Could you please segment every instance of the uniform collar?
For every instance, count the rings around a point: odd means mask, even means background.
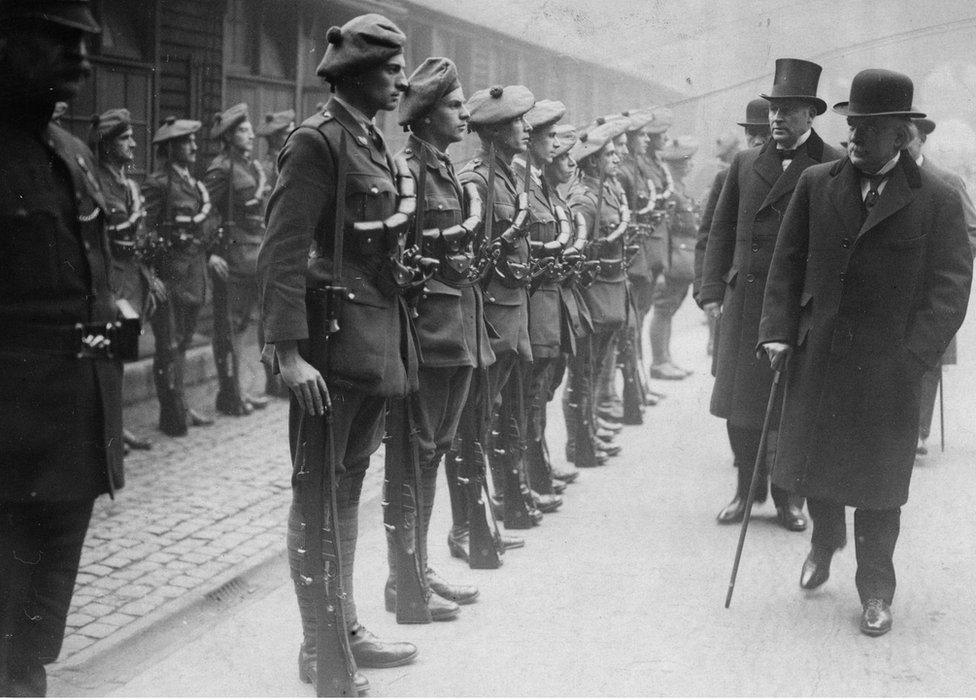
[[[375,129],[375,125],[374,120],[367,117],[364,113],[341,98],[337,95],[333,95],[331,98],[341,105],[350,115],[356,123],[360,125],[365,133],[369,135],[371,129]]]

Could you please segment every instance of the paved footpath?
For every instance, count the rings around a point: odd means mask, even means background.
[[[483,594],[456,622],[399,627],[381,605],[386,556],[378,493],[381,460],[376,457],[362,511],[355,591],[361,620],[381,637],[417,642],[422,653],[415,663],[397,669],[367,670],[374,696],[675,695],[975,695],[976,668],[972,652],[976,626],[971,590],[976,578],[976,528],[970,506],[976,499],[976,432],[970,428],[971,397],[976,395],[976,339],[968,326],[961,335],[961,365],[946,372],[947,452],[934,451],[918,463],[895,557],[899,580],[893,632],[875,640],[859,634],[853,546],[837,555],[830,580],[820,591],[805,593],[796,585],[810,535],[785,532],[774,524],[771,503],[756,508],[731,609],[722,608],[739,528],[716,526],[713,516],[731,496],[734,480],[722,422],[706,413],[711,385],[700,313],[684,308],[675,332],[675,357],[697,370],[688,381],[657,385],[670,396],[647,412],[645,426],[624,429],[624,453],[607,466],[586,471],[567,491],[564,508],[525,534],[527,548],[508,553],[499,571],[473,571],[447,554],[444,538],[450,519],[442,482],[431,535],[431,561],[447,579],[476,582]],[[283,402],[258,415],[229,420],[129,463],[129,484],[114,504],[101,503],[85,557],[86,580],[77,593],[65,657],[52,671],[51,694],[143,696],[311,696],[312,690],[295,676],[300,627],[282,550],[288,491]],[[551,416],[553,457],[560,460],[563,431],[558,411]]]

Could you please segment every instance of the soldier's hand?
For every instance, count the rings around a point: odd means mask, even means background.
[[[325,412],[327,389],[325,381],[321,374],[300,355],[295,341],[277,341],[275,345],[275,350],[278,360],[280,375],[283,381],[295,395],[305,412],[311,415],[322,416]]]
[[[709,319],[714,319],[718,318],[721,314],[721,304],[717,302],[709,302],[704,305],[703,309]]]
[[[768,357],[770,362],[771,368],[775,371],[781,372],[785,370],[792,350],[791,346],[787,344],[779,342],[767,342],[762,345],[762,349],[756,355],[761,359],[763,350]]]
[[[223,281],[227,281],[229,274],[229,266],[224,258],[213,253],[209,258],[208,265],[216,276]]]
[[[160,305],[166,302],[168,298],[167,290],[163,282],[153,273],[149,282],[149,294],[147,295],[146,312],[147,317],[152,316]]]

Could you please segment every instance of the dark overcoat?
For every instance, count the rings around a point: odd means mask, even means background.
[[[693,299],[701,307],[700,295],[705,253],[710,229],[720,194],[729,171],[728,167],[723,167],[716,174],[705,201],[696,237],[694,263]]]
[[[494,362],[484,317],[483,295],[479,285],[458,284],[445,274],[446,262],[442,261],[441,270],[427,283],[417,304],[415,326],[421,350],[421,365],[425,367],[486,367]],[[436,153],[433,148],[411,135],[405,148],[402,152],[418,185],[418,197],[420,192],[421,168],[427,169],[423,184],[424,213],[421,224],[424,230],[437,228],[443,230],[462,222],[468,214],[464,207],[464,196],[450,160],[444,155]],[[466,251],[471,254],[470,243]]]
[[[755,349],[766,277],[783,216],[801,173],[810,166],[839,158],[841,154],[824,143],[814,130],[784,171],[773,140],[762,146],[739,152],[732,162],[717,204],[707,241],[699,298],[702,305],[712,302],[722,303],[722,315],[714,365],[716,373],[710,408],[712,414],[744,427],[761,428],[772,380],[768,361],[756,358]]]
[[[509,352],[516,352],[521,360],[532,361],[532,353],[528,321],[529,296],[527,286],[512,285],[492,268],[484,285],[485,314],[490,330],[492,349],[496,356]],[[493,240],[499,236],[510,226],[516,215],[518,186],[511,166],[500,153],[495,153],[493,211],[485,214],[492,221],[491,232]],[[458,176],[461,183],[474,183],[483,202],[487,204],[487,190],[489,167],[486,153],[480,153],[460,170]],[[501,254],[513,263],[524,265],[529,264],[529,243],[523,235],[510,250],[505,251]]]
[[[333,384],[372,396],[402,396],[417,386],[417,351],[410,337],[406,306],[401,295],[390,289],[389,243],[353,233],[354,222],[383,220],[395,211],[397,196],[393,162],[387,151],[368,138],[362,125],[334,98],[323,111],[306,120],[290,134],[279,156],[279,177],[267,209],[267,230],[259,255],[259,269],[263,277],[262,310],[267,344],[285,340],[298,340],[301,354]],[[333,281],[333,246],[337,235],[335,218],[337,195],[344,197],[342,283],[349,291],[338,316],[339,330],[325,347],[321,309],[314,291]],[[340,193],[338,159],[346,160],[346,181]],[[346,134],[345,153],[340,152],[342,134]]]
[[[95,174],[95,165],[88,147],[62,129],[47,123],[48,111],[31,124],[5,104],[0,122],[0,365],[0,417],[0,501],[47,502],[90,499],[123,486],[121,403],[122,364],[113,358],[86,359],[76,357],[77,346],[52,341],[49,335],[60,332],[69,339],[75,323],[107,323],[116,320],[116,310],[110,286],[111,260],[104,229],[105,205]]]
[[[794,348],[788,371],[774,482],[790,492],[870,509],[894,509],[907,501],[917,438],[920,378],[925,370],[935,366],[965,316],[972,275],[972,259],[960,195],[941,179],[919,168],[903,151],[878,201],[868,214],[861,201],[861,176],[848,159],[809,168],[801,176],[786,213],[770,267],[758,342],[785,342]]]

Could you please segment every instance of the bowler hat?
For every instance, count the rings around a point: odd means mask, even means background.
[[[775,60],[775,70],[773,88],[768,94],[759,94],[765,100],[782,99],[803,100],[811,103],[815,106],[817,114],[823,114],[827,108],[826,102],[816,96],[819,79],[822,69],[818,64],[803,59],[781,58]]]
[[[239,103],[229,108],[224,112],[215,114],[210,133],[211,138],[217,138],[230,131],[244,121],[249,119],[248,110],[248,106],[244,103]]]
[[[153,144],[158,144],[167,141],[184,137],[196,133],[202,126],[200,121],[184,119],[178,119],[171,116],[164,119],[161,125],[154,135],[152,141]]]
[[[535,102],[535,97],[529,89],[521,85],[511,85],[509,86],[495,86],[475,92],[469,99],[466,105],[470,115],[469,124],[473,126],[499,124],[522,116],[532,108]]]
[[[756,126],[764,126],[769,128],[769,102],[763,98],[756,98],[748,102],[746,109],[746,116],[744,122],[737,122],[738,125],[743,127]]]
[[[260,136],[267,136],[286,129],[294,122],[295,116],[295,112],[292,108],[279,112],[266,114],[264,123],[259,126],[256,133]]]
[[[100,33],[101,29],[91,13],[89,0],[0,0],[0,19],[4,20],[17,19],[31,19],[44,21],[94,34]]]
[[[455,90],[461,86],[456,65],[449,58],[429,57],[411,75],[408,80],[408,86],[401,99],[398,123],[402,126],[410,124],[428,114],[434,107],[439,99]]]
[[[355,17],[341,27],[332,26],[326,34],[327,46],[325,54],[317,69],[316,74],[333,83],[340,77],[360,74],[371,67],[382,64],[402,52],[407,36],[391,21],[382,15],[371,13]]]
[[[835,104],[833,110],[842,115],[850,117],[885,116],[902,116],[912,118],[925,118],[925,114],[916,110],[912,105],[913,95],[913,82],[907,75],[884,69],[865,69],[856,74],[851,83],[849,100]]]

